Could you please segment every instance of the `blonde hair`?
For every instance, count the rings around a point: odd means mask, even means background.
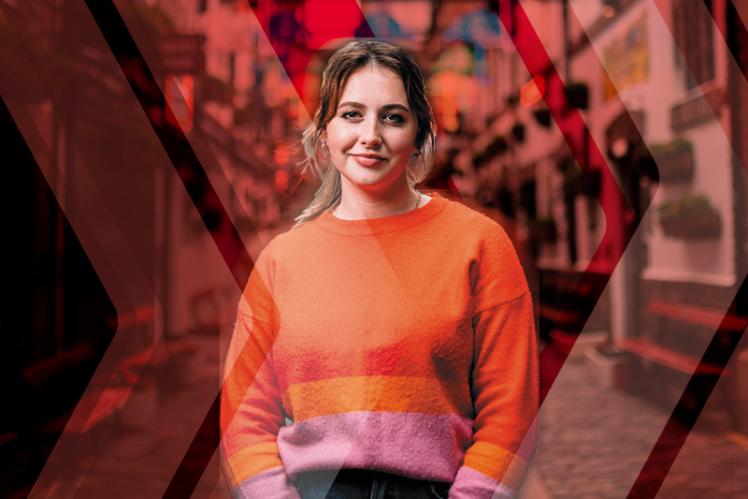
[[[319,106],[311,122],[301,135],[305,158],[302,162],[304,172],[311,170],[321,183],[309,205],[295,218],[296,226],[316,218],[325,211],[337,207],[341,197],[341,181],[339,171],[319,154],[320,137],[333,117],[347,80],[353,72],[369,65],[375,65],[390,70],[399,76],[403,82],[409,106],[416,119],[417,125],[415,144],[419,158],[418,164],[408,164],[407,175],[409,183],[412,187],[427,177],[431,169],[435,142],[436,128],[432,110],[426,94],[426,88],[423,76],[413,57],[404,49],[384,42],[372,40],[358,40],[349,43],[335,52],[331,57],[323,73]]]

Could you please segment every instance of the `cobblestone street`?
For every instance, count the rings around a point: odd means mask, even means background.
[[[600,385],[588,360],[576,356],[566,363],[541,411],[541,441],[537,457],[522,490],[521,499],[616,499],[626,497],[668,416],[666,412],[641,399]],[[141,400],[133,400],[132,410],[123,413],[116,424],[107,431],[103,453],[93,460],[80,460],[84,468],[68,475],[81,477],[79,483],[74,484],[77,493],[87,497],[106,497],[156,496],[163,492],[190,439],[184,435],[195,430],[196,416],[183,408],[203,406],[213,393],[218,360],[215,339],[194,337],[195,352],[182,367],[184,376],[175,395],[147,392],[138,396]],[[741,472],[748,468],[748,438],[734,433],[710,431],[701,419],[686,442],[657,497],[662,498],[748,498],[748,474]],[[227,497],[219,476],[215,455],[192,497]],[[42,495],[51,490],[37,489]]]
[[[546,497],[557,499],[609,499],[626,497],[669,415],[663,410],[645,401],[618,390],[602,387],[597,381],[588,360],[582,356],[566,362],[541,411],[541,442],[534,473],[528,481],[539,482]],[[703,414],[673,465],[657,497],[662,498],[748,498],[748,474],[742,471],[748,469],[748,439],[737,434],[708,429]]]

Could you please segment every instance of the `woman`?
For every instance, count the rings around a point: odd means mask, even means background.
[[[277,237],[261,252],[243,295],[228,360],[222,400],[222,453],[234,493],[243,497],[273,498],[444,497],[457,498],[512,497],[534,447],[533,424],[538,401],[537,353],[530,294],[515,252],[503,229],[483,215],[434,193],[430,196],[418,192],[413,186],[426,175],[434,140],[433,121],[422,75],[409,53],[397,47],[376,41],[355,41],[335,52],[324,71],[320,107],[303,138],[309,165],[322,171],[322,185],[291,231]]]

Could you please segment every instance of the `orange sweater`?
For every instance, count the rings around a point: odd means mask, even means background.
[[[241,497],[299,498],[293,479],[304,471],[350,468],[380,470],[418,479],[454,482],[449,498],[513,497],[535,445],[534,423],[538,401],[537,349],[531,301],[526,281],[512,244],[499,225],[475,211],[432,192],[432,201],[409,213],[368,220],[341,221],[329,213],[275,238],[261,253],[244,292],[227,361],[221,412],[223,460],[236,494]]]

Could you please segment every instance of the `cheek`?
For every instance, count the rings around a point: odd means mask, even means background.
[[[388,142],[392,150],[401,154],[409,154],[416,150],[414,143],[415,143],[415,135],[410,133],[395,133],[390,137]]]
[[[335,127],[330,127],[327,134],[328,138],[327,141],[332,153],[340,152],[345,149],[349,148],[352,142],[355,142],[356,135],[351,128]]]

